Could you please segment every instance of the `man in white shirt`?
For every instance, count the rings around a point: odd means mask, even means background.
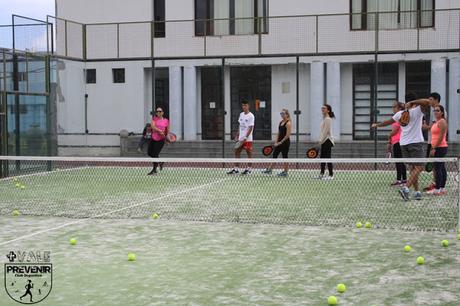
[[[249,102],[243,99],[242,104],[242,111],[239,116],[238,123],[239,121],[239,130],[235,138],[235,140],[242,144],[235,149],[235,158],[240,158],[243,149],[247,152],[248,158],[252,158],[253,154],[253,133],[255,121],[255,117],[249,110]],[[231,171],[227,172],[227,174],[238,174],[239,172],[238,168],[240,164],[236,163],[234,167]],[[250,164],[248,166],[241,174],[246,175],[251,173]]]
[[[422,129],[423,118],[424,114],[421,107],[426,107],[435,103],[427,99],[421,99],[406,103],[406,110],[408,110],[410,119],[407,125],[401,125],[402,132],[401,133],[400,144],[403,158],[424,158],[424,139]],[[421,200],[421,193],[419,187],[418,178],[420,173],[423,169],[423,164],[417,163],[412,163],[410,171],[410,176],[406,186],[402,187],[399,191],[400,195],[405,201],[409,200],[410,191],[409,188],[413,186],[414,190],[413,198],[417,200]],[[404,111],[399,111],[390,119],[380,123],[375,123],[370,127],[375,128],[390,125],[395,122],[399,122]]]

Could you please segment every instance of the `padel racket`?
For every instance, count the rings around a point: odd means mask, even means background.
[[[430,163],[426,163],[425,166],[425,171],[427,172],[431,172],[433,169],[433,163],[429,162]]]
[[[388,159],[391,159],[392,158],[392,154],[389,150],[386,154],[386,156],[384,156]],[[385,164],[389,164],[391,162],[387,161],[389,162],[385,162]]]
[[[399,122],[401,126],[407,126],[410,120],[410,115],[409,110],[405,110],[401,115]]]
[[[274,146],[272,145],[267,145],[269,146],[264,146],[262,149],[262,154],[267,157],[271,155],[274,149]]]
[[[238,149],[241,148],[245,141],[246,140],[241,140],[236,142],[235,141],[234,148],[236,150]]]
[[[177,136],[173,133],[169,132],[166,136],[166,138],[167,142],[172,143],[176,142],[177,138]]]
[[[307,158],[313,158],[311,159],[317,158],[319,150],[317,149],[319,148],[314,147],[309,149],[308,149],[306,153]]]

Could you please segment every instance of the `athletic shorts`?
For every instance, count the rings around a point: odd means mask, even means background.
[[[412,143],[407,145],[401,146],[402,157],[405,158],[424,158],[424,148],[425,144],[422,142],[418,143]],[[422,165],[424,164],[417,163],[413,163],[413,165]]]
[[[252,151],[253,149],[253,142],[251,142],[247,141],[243,143],[242,148],[243,149],[247,151]]]

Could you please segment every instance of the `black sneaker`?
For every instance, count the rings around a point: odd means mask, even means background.
[[[159,165],[159,170],[162,171],[163,170],[164,162],[160,162]]]
[[[245,175],[247,175],[251,173],[251,170],[247,169],[246,169],[240,174]]]
[[[230,171],[226,173],[230,175],[233,174],[237,174],[240,172],[238,170],[234,169],[233,169]]]
[[[153,175],[157,174],[157,170],[156,169],[152,169],[152,171],[151,171],[146,175]]]

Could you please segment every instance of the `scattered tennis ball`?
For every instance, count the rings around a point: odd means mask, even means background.
[[[337,298],[334,296],[329,296],[327,302],[328,300],[328,305],[337,305]]]
[[[341,283],[337,285],[337,291],[340,293],[344,293],[346,291],[346,287],[345,284]]]
[[[128,261],[135,261],[136,259],[136,255],[133,253],[128,253]]]
[[[75,238],[71,238],[69,241],[70,245],[76,245],[77,243],[77,239]]]
[[[20,214],[19,210],[15,209],[12,211],[12,215],[15,216],[15,217],[20,215]]]
[[[153,219],[158,219],[159,217],[160,216],[156,213],[153,213],[152,216]]]
[[[460,240],[460,234],[458,234],[457,237],[458,240]]]
[[[25,189],[27,187],[25,185],[21,185],[20,187],[21,189]]]
[[[449,241],[447,240],[442,240],[441,243],[443,247],[448,247],[449,243]]]
[[[369,228],[367,229],[372,228],[372,223],[370,222],[366,222],[365,224],[365,228]]]
[[[361,222],[357,222],[356,225],[357,228],[362,228],[363,224]]]
[[[20,188],[21,186],[21,184],[20,183],[16,183],[15,186],[16,188]]]
[[[416,262],[418,265],[422,265],[426,262],[425,261],[424,257],[420,256],[418,257],[417,257]]]
[[[410,252],[412,250],[411,246],[407,245],[404,247],[404,251],[406,252]]]

